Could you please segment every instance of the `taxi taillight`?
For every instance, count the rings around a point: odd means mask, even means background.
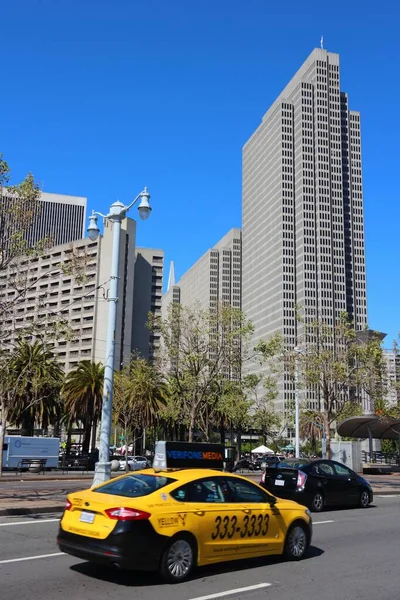
[[[70,510],[72,506],[72,504],[69,500],[68,497],[65,502],[64,509],[65,510]]]
[[[121,507],[116,508],[111,508],[104,511],[110,519],[121,521],[144,520],[150,518],[150,514],[146,512],[131,508]]]

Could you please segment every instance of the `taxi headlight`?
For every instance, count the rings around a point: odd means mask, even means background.
[[[311,517],[311,511],[308,509],[306,509],[305,513],[310,517]]]

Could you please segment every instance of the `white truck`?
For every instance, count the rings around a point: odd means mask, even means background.
[[[4,441],[2,456],[2,464],[4,468],[16,469],[23,459],[46,459],[46,468],[54,468],[58,467],[60,442],[59,438],[38,437],[18,436],[11,436],[6,435]]]

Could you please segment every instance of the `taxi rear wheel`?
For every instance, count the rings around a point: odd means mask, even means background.
[[[285,544],[284,551],[284,555],[288,560],[295,561],[299,560],[303,557],[307,550],[309,544],[308,539],[308,534],[306,528],[307,527],[300,523],[294,523],[290,528],[287,534]]]
[[[195,565],[196,555],[194,543],[189,536],[179,535],[170,540],[162,556],[160,566],[160,573],[165,582],[174,583],[183,581],[189,576]]]

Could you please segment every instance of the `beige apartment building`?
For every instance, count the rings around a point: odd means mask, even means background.
[[[108,300],[112,247],[112,223],[105,221],[104,233],[94,242],[87,238],[55,246],[42,256],[26,258],[18,261],[18,267],[12,266],[0,273],[0,302],[7,302],[10,307],[1,322],[1,345],[5,348],[19,338],[33,339],[25,330],[33,323],[44,329],[63,322],[69,326],[71,334],[68,338],[49,341],[57,358],[67,372],[76,366],[80,360],[88,359],[97,362],[105,363],[108,314]],[[116,343],[115,368],[119,369],[132,350],[132,326],[134,282],[136,223],[133,219],[125,219],[122,224],[119,272],[119,295]],[[74,264],[79,265],[83,272],[83,277],[77,279],[71,271]],[[27,290],[19,300],[15,286],[22,282]]]

